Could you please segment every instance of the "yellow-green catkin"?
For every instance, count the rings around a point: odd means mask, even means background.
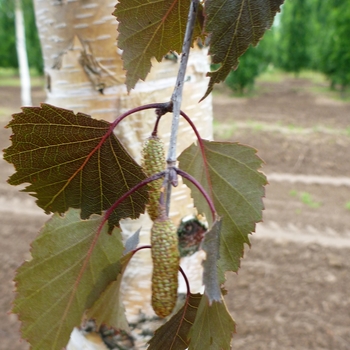
[[[159,217],[154,222],[151,231],[152,259],[153,263],[152,286],[152,306],[156,314],[160,317],[166,317],[171,313],[176,303],[177,299],[178,279],[179,259],[178,242],[176,228],[170,219],[162,212]]]
[[[142,153],[143,157],[142,165],[143,169],[148,177],[165,170],[166,166],[164,146],[163,142],[156,136],[151,136],[145,141]],[[147,210],[150,217],[153,221],[159,216],[159,201],[163,180],[162,178],[157,180],[150,183],[148,187],[149,189],[149,201],[147,206]]]

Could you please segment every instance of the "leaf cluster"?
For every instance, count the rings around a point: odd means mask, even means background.
[[[13,311],[20,315],[23,337],[31,343],[34,349],[59,348],[67,343],[71,330],[86,317],[95,319],[98,325],[106,324],[117,329],[129,329],[120,295],[120,284],[123,273],[137,245],[137,239],[127,242],[125,251],[118,226],[121,218],[138,216],[144,212],[147,201],[147,190],[138,185],[145,181],[145,175],[139,165],[131,158],[113,133],[114,124],[96,120],[88,116],[45,104],[40,107],[24,107],[22,113],[15,114],[9,125],[13,130],[12,145],[5,150],[4,159],[14,164],[17,171],[10,177],[9,182],[14,185],[30,183],[24,190],[37,197],[37,204],[46,211],[55,213],[52,219],[47,222],[32,246],[32,260],[23,264],[17,272],[16,281],[17,294]],[[203,263],[205,292],[204,296],[189,296],[183,308],[157,332],[149,348],[159,348],[159,339],[172,339],[174,349],[209,348],[209,344],[216,344],[215,349],[228,348],[235,326],[223,302],[221,291],[225,271],[237,271],[244,249],[244,243],[249,244],[248,234],[254,230],[255,223],[261,220],[263,187],[266,183],[266,177],[258,171],[262,163],[254,149],[235,143],[212,142],[199,139],[199,145],[193,144],[180,155],[180,174],[184,174],[186,182],[191,189],[195,205],[200,213],[204,213],[212,226],[205,236],[202,246],[208,257]],[[210,196],[216,209],[216,215],[211,223],[213,207],[206,202]],[[131,193],[127,200],[116,206],[126,193]],[[138,190],[130,191],[136,183]],[[212,323],[212,319],[225,320]]]
[[[13,309],[22,322],[22,333],[34,349],[59,349],[65,346],[73,328],[87,318],[94,318],[97,324],[127,330],[128,326],[120,294],[121,280],[126,267],[132,256],[138,249],[137,233],[127,243],[122,241],[119,221],[124,218],[138,218],[145,210],[149,198],[146,184],[163,176],[166,171],[147,177],[142,168],[128,153],[113,132],[117,124],[94,119],[89,116],[42,103],[41,107],[23,107],[22,112],[14,115],[8,126],[13,130],[12,145],[5,150],[4,159],[13,164],[17,171],[8,179],[11,185],[30,184],[23,190],[37,198],[36,204],[47,213],[54,213],[53,217],[47,222],[32,245],[32,260],[26,262],[18,269],[15,281],[17,294]],[[226,271],[238,271],[245,244],[250,245],[248,236],[262,217],[265,177],[259,170],[262,162],[256,155],[256,150],[237,143],[203,141],[189,118],[182,113],[197,135],[199,144],[193,144],[179,155],[179,168],[168,169],[182,176],[191,191],[197,211],[207,218],[210,227],[202,243],[202,248],[206,253],[203,277],[204,295],[188,294],[183,307],[157,331],[148,349],[229,349],[235,324],[227,310],[222,295]],[[187,0],[146,1],[122,0],[118,3],[115,13],[119,22],[119,46],[123,51],[124,64],[127,71],[127,87],[131,90],[139,79],[145,79],[150,69],[153,56],[159,61],[169,50],[181,52],[187,15],[191,2]],[[210,39],[209,49],[213,62],[221,66],[209,74],[210,82],[205,96],[209,94],[214,84],[224,80],[230,70],[238,65],[238,57],[246,51],[250,44],[256,45],[271,23],[283,0],[258,1],[208,0],[200,3],[197,13],[195,37],[206,36]]]
[[[123,51],[124,68],[126,72],[126,82],[128,90],[134,88],[139,78],[144,81],[151,68],[151,59],[154,58],[159,61],[170,51],[181,53],[181,47],[184,37],[186,22],[185,20],[192,2],[188,0],[164,0],[160,6],[158,0],[143,2],[136,0],[121,0],[117,5],[114,14],[119,22],[118,29],[119,33],[118,44]],[[256,46],[267,29],[271,27],[275,15],[285,0],[207,0],[200,3],[197,13],[197,20],[194,35],[194,43],[199,39],[209,44],[209,52],[213,64],[218,64],[220,68],[206,74],[211,78],[204,98],[211,92],[215,84],[225,80],[230,71],[237,68],[240,56],[247,50],[250,45]]]

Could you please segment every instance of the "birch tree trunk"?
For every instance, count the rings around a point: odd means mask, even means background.
[[[29,68],[27,53],[26,49],[25,30],[23,12],[22,7],[21,0],[15,0],[15,16],[16,38],[16,46],[20,77],[21,87],[21,102],[22,106],[32,106],[31,93],[31,86]]]
[[[116,1],[103,0],[34,0],[37,24],[42,47],[47,85],[47,103],[88,114],[97,119],[112,120],[125,111],[136,106],[156,102],[166,102],[170,100],[179,66],[177,62],[166,60],[160,63],[153,62],[153,68],[146,81],[138,83],[135,89],[128,96],[124,82],[124,72],[122,68],[121,53],[116,46],[117,30],[117,21],[112,15]],[[192,52],[188,67],[182,109],[188,113],[196,124],[203,138],[211,139],[212,135],[212,108],[210,96],[199,105],[198,102],[205,92],[208,81],[205,75],[208,69],[207,52],[199,49]],[[124,279],[124,302],[129,320],[135,321],[141,312],[147,315],[154,315],[150,305],[151,261],[149,252],[142,251],[133,257]],[[130,153],[139,161],[142,142],[150,135],[155,119],[154,111],[146,111],[134,115],[124,120],[118,127],[116,133]],[[188,189],[180,183],[173,193],[170,216],[177,226],[181,218],[194,212]],[[131,234],[142,226],[141,243],[148,243],[151,222],[147,215],[143,215],[139,220],[125,220],[122,226],[124,235]],[[181,119],[177,150],[178,154],[196,139],[186,122]],[[171,114],[162,118],[159,133],[166,145],[170,134]],[[197,270],[197,275],[192,282],[194,292],[201,287],[201,272]]]

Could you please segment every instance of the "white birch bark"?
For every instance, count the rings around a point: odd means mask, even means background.
[[[179,64],[172,61],[153,62],[153,68],[146,81],[138,83],[135,90],[128,94],[124,85],[124,72],[122,68],[121,53],[116,46],[117,28],[116,19],[111,14],[117,1],[103,0],[35,0],[36,19],[42,46],[47,84],[47,103],[85,113],[95,118],[111,121],[127,110],[136,106],[156,102],[166,102],[170,100],[175,82]],[[210,139],[212,135],[212,106],[210,97],[200,104],[198,102],[205,92],[208,81],[205,75],[208,69],[207,52],[198,49],[192,52],[187,70],[182,109],[192,118],[203,138]],[[150,305],[151,267],[150,252],[140,251],[132,260],[124,278],[124,301],[129,319],[135,321],[141,312],[147,315],[154,315]],[[142,143],[151,133],[155,119],[154,111],[145,111],[130,116],[119,125],[115,132],[136,160],[140,161]],[[194,212],[188,189],[180,184],[173,192],[170,215],[177,226],[182,217]],[[142,225],[141,244],[148,244],[151,222],[147,215],[143,215],[139,220],[124,220],[123,230],[126,235],[134,232]],[[184,120],[180,120],[177,150],[178,154],[195,140],[193,132]],[[167,146],[170,133],[171,115],[162,117],[159,133]],[[201,272],[199,268],[194,279],[198,290],[201,286]],[[103,94],[97,91],[103,88]]]
[[[16,46],[20,77],[21,87],[21,102],[22,106],[32,106],[31,95],[31,87],[29,67],[26,48],[25,32],[23,12],[22,7],[21,0],[15,0],[15,17],[16,39]]]

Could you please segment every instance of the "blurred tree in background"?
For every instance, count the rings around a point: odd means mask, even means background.
[[[14,2],[9,0],[0,0],[0,47],[1,51],[0,60],[0,67],[18,67],[17,61],[15,32],[14,16],[15,18],[14,9]]]
[[[330,79],[331,85],[334,88],[338,86],[343,90],[350,85],[350,0],[340,0],[325,1],[319,0],[320,3],[319,20],[323,19],[324,23],[322,30],[323,39],[321,38],[322,42],[319,51],[320,62],[319,67],[315,67],[316,69],[321,71]]]
[[[1,51],[0,60],[0,67],[13,68],[18,68],[18,64],[16,50],[15,25],[14,4],[14,0],[0,0],[0,53]],[[40,44],[35,23],[33,4],[32,0],[22,0],[22,6],[24,14],[26,38],[28,59],[30,67],[36,69],[39,73],[43,73],[43,65]]]
[[[311,57],[310,46],[313,35],[312,31],[311,10],[311,4],[312,0],[297,0],[289,1],[287,0],[283,6],[280,24],[279,28],[280,32],[280,41],[278,47],[279,56],[275,64],[288,72],[294,72],[297,74],[303,69],[310,68]]]

